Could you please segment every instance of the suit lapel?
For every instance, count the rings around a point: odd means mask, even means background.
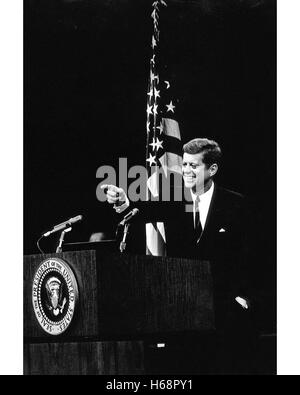
[[[190,189],[185,188],[184,184],[183,187],[183,201],[182,214],[183,214],[180,220],[180,226],[182,230],[182,237],[185,241],[185,244],[190,247],[188,248],[191,249],[195,244],[195,235],[193,215],[193,202]]]
[[[207,217],[205,226],[200,238],[198,240],[198,246],[205,239],[213,232],[218,214],[221,208],[220,205],[219,193],[219,189],[216,184],[215,184],[213,193]],[[191,241],[193,239],[195,244],[195,234],[193,214],[193,202],[190,190],[185,189],[185,197],[190,197],[190,201],[186,202],[185,204],[190,206],[191,209],[189,213],[186,212],[184,218],[185,218],[185,233]],[[185,212],[186,208],[185,206]]]
[[[221,192],[217,185],[215,184],[213,193],[207,217],[205,226],[201,236],[197,244],[199,245],[207,241],[214,232],[218,222],[218,218],[219,218],[222,211],[222,197],[220,197]],[[189,213],[185,212],[184,221],[185,225],[183,226],[185,235],[190,241],[195,239],[195,234],[193,217],[193,213],[192,209]],[[192,199],[184,204],[190,204],[193,209],[193,203]],[[190,195],[190,190],[188,190]]]
[[[205,226],[200,241],[203,241],[203,239],[207,239],[211,234],[214,230],[216,225],[218,216],[222,208],[221,208],[219,196],[220,192],[219,189],[215,183],[215,185],[214,190],[209,209],[207,217]]]

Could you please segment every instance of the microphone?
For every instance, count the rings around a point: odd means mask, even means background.
[[[47,232],[42,235],[42,237],[47,237],[53,233],[63,230],[67,227],[82,220],[83,219],[82,215],[78,215],[78,216],[71,218],[70,219],[59,224],[54,226],[52,230]]]
[[[121,225],[123,226],[129,221],[130,221],[132,217],[133,217],[139,213],[139,210],[136,208],[135,208],[131,210],[128,214],[124,216],[123,220],[119,223],[120,227]]]

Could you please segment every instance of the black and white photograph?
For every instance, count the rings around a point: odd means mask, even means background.
[[[98,375],[107,377],[105,388],[109,390],[190,390],[197,375],[277,375],[277,25],[277,1],[270,0],[25,0],[23,4],[23,87],[24,91],[23,168],[23,375]]]

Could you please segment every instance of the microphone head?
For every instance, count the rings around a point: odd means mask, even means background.
[[[70,223],[75,223],[82,220],[83,218],[83,216],[81,215],[79,215],[75,217],[70,219]]]
[[[126,215],[125,216],[121,222],[118,224],[124,226],[126,222],[130,221],[132,218],[133,217],[139,213],[139,210],[136,208],[133,209]]]
[[[132,210],[132,216],[137,215],[139,213],[139,209],[135,208]]]

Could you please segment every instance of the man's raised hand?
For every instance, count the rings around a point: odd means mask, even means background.
[[[111,204],[114,204],[114,209],[119,213],[123,212],[128,206],[129,208],[129,202],[125,192],[123,189],[111,184],[104,184],[99,187],[104,190],[104,194],[105,193],[107,198],[107,202]]]

